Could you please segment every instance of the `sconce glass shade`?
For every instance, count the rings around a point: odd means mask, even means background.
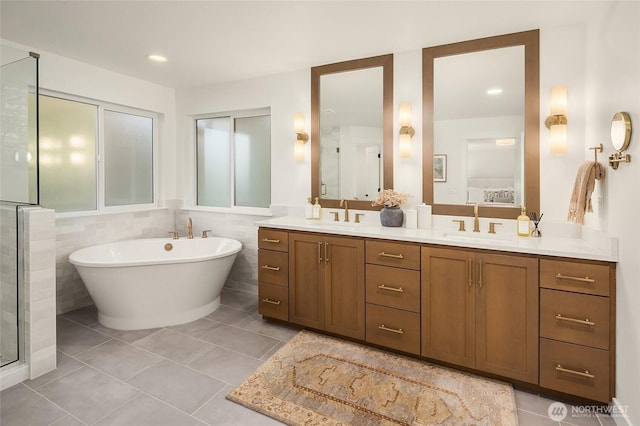
[[[304,161],[305,157],[305,141],[300,139],[296,139],[294,145],[294,159],[297,161]]]
[[[399,139],[399,157],[402,158],[410,158],[411,156],[411,135],[407,133],[403,134],[400,134]]]
[[[558,115],[567,116],[567,87],[563,85],[560,85],[551,87],[550,111],[550,115]]]
[[[408,103],[401,103],[399,106],[399,126],[402,127],[410,127],[412,126],[411,119],[411,105]]]
[[[551,154],[565,154],[567,151],[567,124],[559,124],[557,125],[552,125],[550,128],[550,134]]]
[[[304,132],[305,124],[305,119],[303,114],[301,113],[296,113],[294,116],[294,132],[297,133],[302,133]]]

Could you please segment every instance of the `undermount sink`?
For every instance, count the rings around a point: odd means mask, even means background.
[[[353,229],[357,228],[362,227],[361,223],[350,222],[334,221],[330,221],[326,222],[322,221],[308,221],[308,225],[315,227],[329,229]]]
[[[503,234],[475,233],[464,234],[459,231],[449,231],[441,233],[441,237],[446,240],[474,243],[509,244],[516,241],[516,237],[514,236]]]

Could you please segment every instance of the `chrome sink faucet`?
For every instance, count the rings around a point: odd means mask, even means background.
[[[340,204],[342,207],[344,202],[344,222],[349,222],[349,213],[348,204],[347,200],[343,199],[341,199]]]
[[[189,216],[187,223],[187,227],[188,233],[187,238],[189,239],[193,239],[193,231],[192,220]]]

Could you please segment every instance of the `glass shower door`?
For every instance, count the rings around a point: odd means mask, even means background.
[[[22,302],[22,260],[19,235],[22,235],[21,206],[39,203],[38,190],[38,159],[37,150],[38,128],[38,55],[0,45],[1,64],[0,69],[0,367],[14,362],[20,359],[22,340],[21,334],[24,308]]]

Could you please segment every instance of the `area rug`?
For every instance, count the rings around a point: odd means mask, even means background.
[[[518,424],[514,395],[511,385],[459,372],[361,345],[305,331],[301,331],[252,374],[247,380],[228,395],[228,399],[289,425],[495,425],[513,426]]]

